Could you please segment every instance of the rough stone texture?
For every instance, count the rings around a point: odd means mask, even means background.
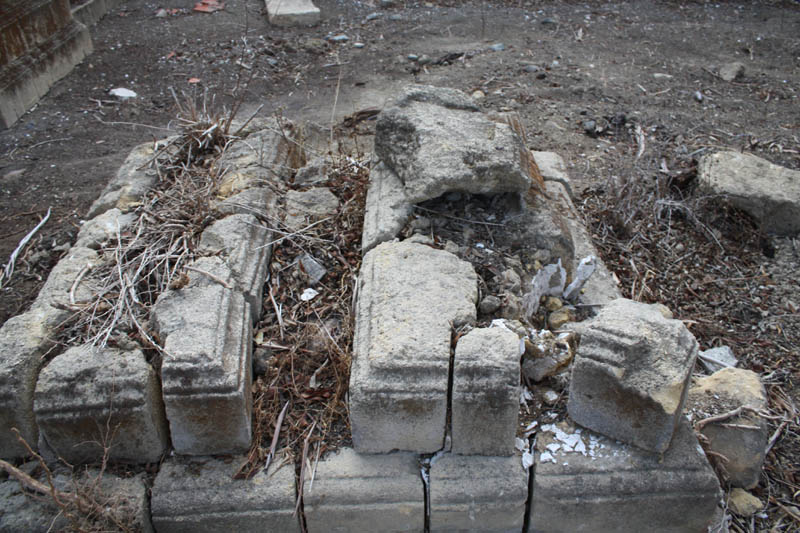
[[[164,348],[168,355],[163,359],[161,372],[164,402],[170,426],[173,446],[177,453],[193,455],[237,453],[247,450],[251,442],[252,382],[252,334],[249,305],[240,293],[216,284],[166,292],[157,299],[152,315],[152,320],[161,338],[165,339]]]
[[[286,195],[285,206],[286,215],[284,221],[289,229],[297,231],[316,221],[335,214],[339,205],[339,200],[329,189],[320,187],[302,191],[289,190]]]
[[[101,261],[100,257],[96,251],[88,248],[72,247],[62,259],[53,268],[34,302],[32,307],[41,307],[44,311],[48,327],[55,327],[74,312],[62,307],[70,302],[70,291],[80,271],[88,265],[97,266]],[[92,296],[91,291],[86,283],[80,283],[75,287],[74,296],[76,303],[87,300]]]
[[[407,87],[393,106],[383,110],[377,119],[374,151],[387,166],[398,175],[410,202],[414,203],[435,198],[447,192],[454,191],[478,194],[492,194],[508,192],[525,192],[531,187],[531,179],[523,163],[523,154],[527,149],[509,125],[493,121],[478,111],[467,95],[458,91],[425,86]]]
[[[20,444],[11,428],[17,428],[24,439],[34,448],[38,440],[38,430],[33,411],[34,390],[41,365],[41,357],[54,344],[49,338],[49,331],[45,325],[45,313],[40,309],[34,309],[26,313],[8,319],[0,329],[0,458],[14,458],[28,455],[27,450]]]
[[[272,234],[253,215],[237,214],[218,220],[203,231],[197,248],[198,252],[206,254],[220,254],[230,268],[238,289],[242,291],[250,307],[253,323],[260,317],[263,294],[263,289],[272,248],[269,244]]]
[[[578,531],[590,531],[594,533],[617,533],[623,531],[645,531],[657,533],[695,533],[704,531],[712,519],[720,496],[719,483],[688,423],[684,419],[679,425],[671,446],[662,456],[619,443],[589,431],[565,427],[556,428],[545,426],[537,436],[535,473],[529,530],[535,533],[572,533]]]
[[[270,182],[281,182],[287,180],[294,169],[301,165],[302,154],[296,144],[291,140],[292,128],[291,124],[280,124],[274,119],[262,124],[264,129],[251,133],[243,140],[235,143],[229,147],[217,163],[217,167],[222,171],[222,177],[218,193],[221,197],[226,198],[245,190]]]
[[[455,351],[452,397],[452,451],[457,454],[499,456],[513,454],[519,408],[520,380],[520,342],[516,334],[505,328],[476,328],[458,340]]]
[[[362,253],[366,253],[380,243],[394,239],[402,229],[413,211],[413,207],[406,197],[400,178],[382,162],[374,160],[370,172],[370,180],[367,194],[362,235]]]
[[[328,181],[327,170],[328,172],[328,162],[326,157],[322,156],[318,156],[307,162],[306,165],[298,169],[293,182],[295,186],[301,186],[318,185]]]
[[[519,533],[522,529],[528,492],[528,473],[521,466],[519,457],[484,457],[446,454],[431,464],[430,478],[431,532],[455,532],[478,531],[489,533]]]
[[[550,181],[560,183],[564,188],[570,200],[574,197],[574,193],[564,160],[560,155],[554,152],[532,151],[531,153],[536,163],[542,177],[546,182]]]
[[[220,533],[261,531],[288,532],[299,531],[298,519],[293,516],[295,504],[295,480],[293,467],[289,465],[276,470],[273,466],[268,473],[261,469],[249,480],[232,478],[240,466],[246,461],[245,457],[217,459],[203,457],[190,460],[174,458],[163,463],[152,487],[151,506],[153,527],[160,533]],[[279,458],[272,464],[279,464],[283,458]]]
[[[112,208],[118,208],[121,212],[126,213],[138,206],[149,189],[154,185],[158,175],[150,163],[155,154],[153,142],[147,142],[135,147],[128,156],[115,175],[92,205],[87,214],[87,218],[92,218]]]
[[[83,248],[100,249],[103,245],[116,239],[118,230],[121,233],[125,231],[135,219],[135,215],[132,213],[123,214],[118,208],[113,208],[85,222],[78,234],[74,248]]]
[[[566,217],[556,209],[551,201],[537,196],[535,201],[524,210],[519,219],[519,224],[521,228],[520,240],[525,243],[525,247],[535,250],[534,257],[544,265],[555,263],[560,259],[564,268],[570,276],[574,270],[576,256],[572,233]]]
[[[311,0],[265,0],[269,23],[278,26],[293,26],[314,25],[320,22],[320,10],[315,6]]]
[[[275,217],[275,213],[276,195],[269,189],[265,187],[252,187],[222,200],[216,203],[215,207],[220,213],[228,215],[233,214],[248,214],[260,218],[271,219]]]
[[[582,336],[573,368],[568,405],[569,414],[575,422],[600,433],[651,451],[664,452],[669,446],[674,430],[680,419],[688,388],[688,384],[698,351],[698,343],[680,320],[667,320],[655,307],[625,299],[618,299],[605,306],[594,319],[576,328]]]
[[[729,346],[723,344],[723,346],[711,348],[711,349],[699,352],[698,357],[699,361],[708,373],[713,373],[724,368],[733,367],[737,367],[738,360]]]
[[[3,3],[0,24],[0,102],[0,127],[5,128],[9,127],[47,92],[52,85],[67,74],[92,51],[91,37],[87,28],[72,18],[68,0],[44,0],[23,2],[7,0]]]
[[[721,465],[734,487],[753,488],[758,484],[765,455],[766,446],[769,436],[769,430],[766,420],[751,412],[745,412],[739,416],[716,423],[707,424],[699,430],[708,440],[708,449],[727,458]],[[694,421],[711,416],[728,412],[743,406],[766,411],[767,407],[767,399],[766,392],[757,374],[748,370],[733,368],[728,368],[719,371],[710,376],[697,379],[690,389],[687,404],[687,408]],[[734,427],[738,425],[758,428],[757,430]]]
[[[124,351],[111,348],[99,349],[87,345],[71,348],[51,361],[41,372],[36,386],[34,411],[39,428],[50,447],[70,463],[99,462],[103,459],[105,443],[109,448],[109,460],[142,463],[158,461],[168,444],[168,432],[159,382],[156,374],[140,350]]]
[[[698,175],[700,188],[707,194],[723,195],[735,206],[745,211],[758,221],[764,231],[771,232],[782,235],[793,235],[800,232],[800,172],[776,165],[753,155],[729,151],[704,156],[699,166]]]
[[[744,76],[745,71],[745,67],[743,63],[739,62],[733,62],[722,65],[719,70],[719,75],[724,81],[731,82],[735,80]]]
[[[0,502],[2,502],[2,510],[0,510],[0,533],[48,533],[52,531],[68,531],[69,522],[63,515],[59,515],[57,508],[45,501],[38,501],[24,492],[16,480],[8,479],[0,483]],[[58,476],[55,480],[60,481],[59,485],[66,486],[67,482],[66,476]]]
[[[354,445],[357,451],[364,453],[382,453],[397,449],[424,453],[436,451],[443,446],[446,415],[452,325],[463,324],[476,319],[477,277],[471,265],[446,252],[418,244],[401,242],[380,244],[366,255],[360,271],[353,359],[350,382],[350,411]]]
[[[309,532],[338,532],[375,531],[377,518],[380,524],[379,531],[392,532],[418,532],[424,530],[424,498],[418,458],[415,454],[401,452],[379,455],[358,454],[353,449],[341,449],[338,453],[318,463],[312,487],[306,478],[304,493],[304,509]]]
[[[763,504],[758,498],[751,494],[740,488],[735,488],[731,490],[728,501],[729,508],[735,513],[741,516],[747,517],[751,516],[763,508]]]

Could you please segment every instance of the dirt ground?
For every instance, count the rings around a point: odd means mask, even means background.
[[[324,21],[314,28],[284,29],[268,24],[261,0],[227,0],[225,9],[212,15],[191,11],[195,0],[129,1],[91,28],[94,52],[0,138],[0,263],[4,263],[21,239],[49,210],[52,216],[18,259],[13,277],[0,289],[0,323],[25,309],[76,233],[88,208],[134,145],[170,134],[175,127],[173,91],[190,95],[211,94],[226,105],[241,96],[243,118],[262,106],[259,114],[311,121],[328,128],[360,110],[382,107],[403,85],[417,83],[454,87],[473,95],[487,111],[516,111],[525,125],[530,149],[557,151],[567,161],[579,203],[607,261],[621,279],[624,293],[646,300],[662,300],[690,325],[704,348],[730,344],[748,366],[762,373],[788,401],[800,406],[800,323],[798,319],[800,254],[796,240],[767,238],[746,225],[738,228],[724,212],[716,235],[724,253],[711,252],[702,230],[634,243],[638,230],[647,227],[647,212],[620,221],[619,210],[632,209],[620,188],[641,189],[663,178],[673,185],[691,180],[698,157],[717,149],[744,150],[795,170],[800,167],[800,4],[791,1],[731,2],[632,1],[626,2],[484,1],[316,0]],[[800,478],[796,478],[800,448],[796,425],[784,426],[770,466],[778,470],[781,505],[800,503]],[[697,242],[698,256],[670,274],[654,262],[661,275],[638,276],[654,247],[688,246],[688,238]],[[772,505],[768,517],[740,526],[781,531],[800,520]],[[732,265],[753,283],[726,285],[718,265]],[[733,61],[744,64],[744,75],[730,82],[720,77],[720,69]],[[138,98],[120,101],[108,92],[120,87],[136,91]],[[364,148],[369,150],[370,120],[356,124]],[[771,496],[774,482],[766,479],[758,489],[764,502]],[[697,283],[671,283],[693,268]],[[636,139],[636,127],[641,128],[643,144]],[[325,39],[345,35],[347,40]]]

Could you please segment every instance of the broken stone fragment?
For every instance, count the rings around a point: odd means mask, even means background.
[[[288,228],[294,231],[298,231],[313,223],[335,214],[339,206],[339,200],[329,189],[320,187],[302,191],[291,190],[287,192],[286,197],[284,222]]]
[[[728,508],[738,515],[744,517],[749,517],[762,509],[763,505],[759,499],[750,493],[738,487],[732,489],[728,498]]]
[[[327,273],[325,268],[319,261],[309,254],[303,254],[299,260],[299,264],[302,274],[304,274],[309,284],[313,286],[320,282]]]
[[[123,214],[118,208],[113,208],[85,222],[78,234],[75,247],[83,247],[97,250],[105,244],[116,240],[118,233],[125,232],[135,219],[135,213],[129,213]]]
[[[315,6],[311,0],[266,0],[266,8],[268,17],[270,24],[283,27],[296,26],[308,26],[318,24],[321,18],[320,10]]]
[[[291,126],[279,123],[273,118],[265,128],[250,134],[244,139],[234,143],[226,149],[216,164],[217,168],[221,169],[221,182],[217,192],[220,197],[226,198],[253,187],[263,186],[264,183],[283,183],[299,164],[302,158],[295,143],[291,140]]]
[[[353,449],[345,448],[319,462],[314,476],[313,487],[310,487],[310,475],[304,482],[304,512],[309,531],[327,531],[344,533],[375,530],[375,518],[380,516],[380,531],[385,532],[418,532],[424,530],[424,499],[418,456],[407,452],[399,452],[377,455],[356,453]]]
[[[516,334],[504,328],[476,328],[459,338],[455,351],[452,393],[452,451],[457,454],[494,456],[511,455],[514,449],[514,437],[516,433],[519,408],[520,382],[519,349],[520,343]]]
[[[375,152],[386,165],[399,176],[409,203],[415,203],[435,198],[451,191],[466,192],[474,194],[495,194],[509,192],[525,193],[531,187],[531,178],[522,162],[527,149],[509,125],[492,121],[478,110],[467,95],[459,91],[426,86],[414,86],[405,89],[404,94],[390,107],[381,112],[376,125]]]
[[[479,308],[481,314],[488,315],[493,313],[498,310],[501,306],[503,302],[500,298],[494,295],[486,295],[481,301]]]
[[[698,351],[697,341],[680,320],[668,320],[652,306],[618,298],[602,308],[595,318],[575,327],[581,338],[573,367],[568,406],[569,414],[578,424],[608,436],[650,451],[663,452],[668,448],[675,428],[680,419],[688,388],[688,384]]]
[[[687,409],[700,432],[707,440],[707,449],[726,458],[720,465],[729,478],[731,485],[748,489],[753,488],[758,484],[765,456],[765,452],[769,433],[767,422],[754,411],[765,411],[767,407],[766,392],[757,374],[748,370],[733,368],[727,368],[717,372],[710,376],[697,379],[690,389],[687,404]],[[702,419],[730,412],[743,407],[751,408],[734,417],[703,425]]]
[[[565,424],[543,426],[537,435],[535,458],[536,462],[530,514],[531,530],[537,533],[572,533],[578,531],[590,531],[594,533],[640,532],[647,531],[664,533],[705,531],[713,517],[720,497],[719,483],[689,424],[683,419],[678,425],[672,444],[663,455],[647,452],[584,429]]]
[[[438,451],[443,446],[447,407],[447,396],[452,328],[474,321],[476,317],[477,276],[472,266],[449,253],[419,244],[401,242],[381,244],[366,254],[360,271],[353,358],[350,382],[350,413],[354,446],[359,453],[386,453],[395,449],[427,453]]]
[[[236,214],[246,214],[255,216],[261,219],[267,218],[270,219],[275,217],[275,213],[276,195],[269,189],[265,187],[251,187],[220,201],[215,202],[214,206],[216,210],[225,215]]]
[[[35,413],[40,430],[51,448],[70,463],[100,462],[104,459],[137,463],[157,462],[166,448],[169,436],[158,377],[141,350],[123,351],[112,348],[100,348],[83,345],[71,348],[51,361],[40,373],[35,392]]]
[[[575,333],[567,332],[556,335],[549,331],[543,330],[525,339],[525,352],[522,359],[522,372],[529,379],[538,382],[565,370],[572,361],[574,355],[573,346]]]
[[[385,242],[394,239],[405,225],[413,210],[413,205],[408,200],[405,194],[402,183],[396,173],[390,169],[382,162],[374,160],[371,165],[369,186],[366,201],[362,237],[362,253],[365,253],[381,242]]]
[[[730,347],[726,346],[722,346],[699,352],[698,357],[700,362],[708,373],[713,373],[725,368],[736,367],[739,362]]]

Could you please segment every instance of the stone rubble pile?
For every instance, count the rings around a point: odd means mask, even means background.
[[[510,122],[486,116],[460,91],[417,86],[407,89],[378,119],[362,241],[364,256],[358,280],[349,403],[353,445],[323,458],[303,481],[303,509],[298,509],[294,466],[282,457],[250,479],[234,479],[251,441],[252,326],[260,310],[272,235],[262,215],[274,213],[276,198],[262,183],[283,180],[300,164],[277,127],[260,129],[225,154],[222,197],[217,210],[227,215],[207,227],[200,240],[200,254],[183,285],[160,295],[149,318],[168,354],[156,368],[132,340],[111,348],[71,347],[41,367],[70,297],[82,302],[88,290],[74,280],[87,263],[104,261],[99,246],[132,223],[130,214],[155,178],[146,166],[153,149],[137,147],[98,200],[72,251],[56,268],[30,311],[8,321],[0,330],[0,456],[8,459],[27,455],[9,428],[17,427],[28,442],[77,462],[102,458],[103,429],[109,421],[117,431],[110,459],[135,463],[156,462],[172,446],[173,451],[161,464],[150,495],[152,525],[158,532],[254,530],[300,531],[299,514],[310,531],[442,531],[533,532],[705,531],[720,501],[720,484],[683,412],[686,404],[695,420],[742,406],[737,422],[760,428],[751,433],[711,422],[702,427],[705,446],[732,459],[726,469],[733,485],[748,488],[758,482],[767,430],[758,413],[767,402],[757,376],[733,376],[730,368],[690,384],[699,345],[689,331],[663,307],[622,299],[611,275],[599,259],[580,292],[573,286],[571,300],[560,296],[579,271],[579,259],[597,255],[572,206],[570,184],[563,161],[553,153],[529,152]],[[322,220],[338,207],[328,188],[318,187],[286,196],[286,223],[297,230]],[[538,270],[561,263],[564,278],[559,294],[543,298],[541,309],[526,317],[522,301]],[[568,416],[522,422],[520,405],[531,401],[556,403],[567,395]],[[437,209],[484,215],[487,224],[465,227],[464,218]],[[489,224],[503,226],[486,240],[474,241]],[[530,321],[553,326],[553,316],[561,316],[554,331],[533,329]],[[728,394],[744,378],[751,396]],[[575,323],[587,308],[596,310],[590,319]],[[731,396],[718,406],[708,399]],[[546,188],[538,192],[537,170]]]

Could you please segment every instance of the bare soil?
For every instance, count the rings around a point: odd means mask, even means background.
[[[317,0],[324,21],[314,28],[278,28],[268,24],[261,0],[227,0],[225,9],[212,15],[191,11],[195,0],[128,1],[92,28],[94,52],[0,138],[0,262],[4,263],[21,239],[52,208],[51,218],[21,255],[15,273],[0,291],[0,323],[25,309],[76,233],[88,208],[135,144],[174,133],[175,109],[170,89],[188,94],[214,93],[220,106],[242,97],[241,118],[263,106],[259,113],[356,131],[362,146],[369,150],[372,122],[362,110],[382,107],[404,84],[419,83],[453,87],[474,95],[487,111],[518,111],[527,132],[530,149],[557,151],[568,163],[576,197],[609,267],[617,274],[626,297],[666,303],[697,335],[703,349],[727,343],[747,366],[761,373],[768,386],[773,411],[782,416],[800,404],[799,252],[797,239],[763,236],[746,217],[715,201],[701,201],[693,196],[694,168],[703,153],[721,149],[743,150],[793,169],[800,169],[800,3],[789,1],[720,2],[640,1],[396,1],[388,8],[381,1]],[[736,524],[743,530],[787,530],[800,524],[800,438],[795,410],[792,421],[781,428],[757,494],[767,505],[765,516]],[[744,65],[744,75],[730,82],[721,78],[719,68],[736,60]],[[136,91],[138,98],[122,101],[108,93],[119,86]],[[325,40],[345,34],[347,41]]]

